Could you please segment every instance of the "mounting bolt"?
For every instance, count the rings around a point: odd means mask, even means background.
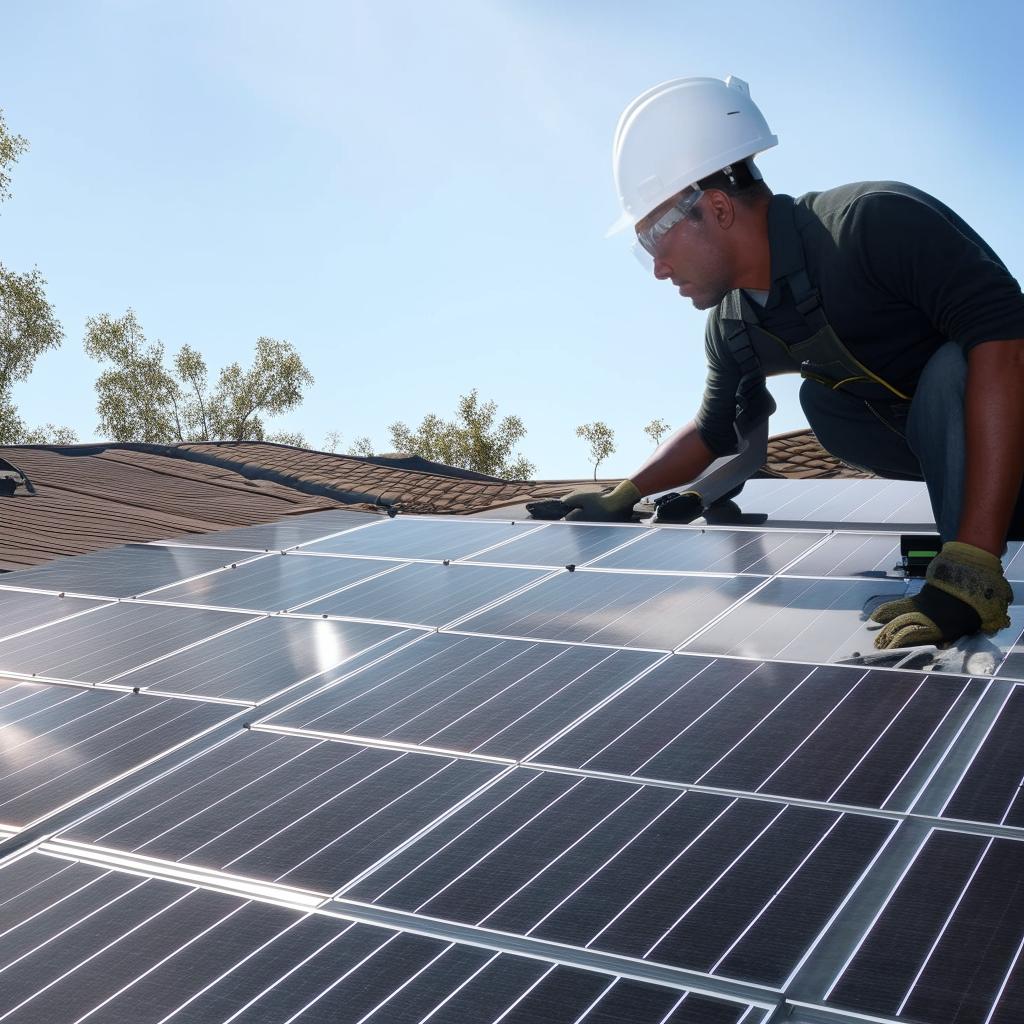
[[[566,564],[565,568],[570,572],[575,572],[576,568],[575,564],[569,563],[571,564]]]
[[[443,561],[443,565],[445,566],[449,566],[450,564],[450,560],[448,559],[444,559]]]

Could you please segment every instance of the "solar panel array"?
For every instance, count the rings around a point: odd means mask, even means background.
[[[0,597],[0,1021],[295,1021],[595,1024],[766,1024],[780,1020],[1008,1024],[1024,1019],[1024,744],[1024,607],[1014,605],[1011,629],[945,650],[874,652],[867,616],[876,603],[920,586],[902,577],[894,533],[818,528],[659,527],[370,516],[330,511],[284,523],[100,552],[3,577]],[[780,508],[819,501],[807,489],[777,490]],[[1009,578],[1024,578],[1018,544],[1005,556]],[[883,518],[902,522],[905,498]]]

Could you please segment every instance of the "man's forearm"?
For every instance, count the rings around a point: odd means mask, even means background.
[[[715,456],[706,445],[692,422],[677,431],[661,444],[653,454],[631,478],[642,495],[650,495],[686,484],[700,475],[714,461]]]
[[[965,402],[966,464],[963,505],[957,539],[999,556],[1002,552],[1014,506],[1024,478],[1024,339],[991,341],[977,345],[969,353]]]

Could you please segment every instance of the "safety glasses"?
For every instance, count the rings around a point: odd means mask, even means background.
[[[641,229],[636,229],[636,242],[633,247],[635,255],[645,267],[650,268],[657,254],[660,243],[669,232],[688,215],[704,193],[700,188],[685,194],[668,210],[652,223]]]

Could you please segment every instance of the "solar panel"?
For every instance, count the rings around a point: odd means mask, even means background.
[[[895,827],[895,822],[827,811],[516,768],[365,879],[344,890],[342,896],[402,910],[673,965],[771,986],[781,986]]]
[[[516,759],[525,757],[657,661],[657,654],[442,634],[432,635],[377,664],[300,701],[268,719],[268,726],[292,728],[345,737],[369,738]]]
[[[984,681],[832,667],[706,659],[678,655],[668,659],[533,758],[541,764],[623,776],[779,795],[784,797],[906,810],[920,791],[933,764],[953,740],[983,691]]]
[[[5,1010],[13,1022],[68,1019],[68,1006],[83,1019],[152,1024],[167,1017],[199,1021],[362,1021],[371,1024],[414,1024],[418,1022],[593,1024],[626,1019],[643,1024],[764,1024],[766,1009],[543,960],[351,921],[326,913],[304,913],[292,908],[36,854],[0,869],[0,885],[7,896],[0,948],[0,971],[5,971]]]
[[[298,555],[271,554],[227,570],[161,590],[151,595],[161,601],[267,611],[280,611],[299,606],[327,594],[397,567],[400,563],[366,559],[326,558],[316,560]]]
[[[117,676],[117,684],[163,693],[182,694],[259,703],[307,678],[335,668],[363,652],[370,651],[389,640],[412,638],[410,632],[378,624],[290,618],[272,616],[246,621],[244,625]]]
[[[904,650],[893,656],[873,649],[874,631],[879,627],[869,622],[870,613],[880,604],[918,591],[921,581],[788,578],[780,576],[772,579],[695,638],[682,645],[687,651],[764,659],[791,659],[818,663],[845,662],[853,664],[893,662],[898,665],[974,674],[993,675],[1024,632],[1024,586],[1017,601],[1010,608],[1011,627],[990,640],[979,634],[968,648],[954,648],[945,656],[937,656],[934,648],[910,654]]]
[[[465,564],[446,565],[423,563],[401,564],[393,571],[359,585],[299,606],[296,610],[304,613],[359,617],[438,627],[451,624],[466,614],[507,596],[543,578],[545,571],[521,568],[503,568]],[[316,561],[332,561],[336,559],[320,557]]]
[[[102,602],[74,597],[61,597],[51,594],[36,593],[0,588],[0,639],[68,617],[89,609],[99,607]]]
[[[239,625],[247,620],[247,616],[230,612],[137,603],[120,603],[100,607],[85,614],[44,626],[0,643],[0,672],[19,673],[92,683],[105,682],[123,672]]]
[[[751,591],[760,581],[755,577],[682,576],[581,570],[560,573],[529,590],[463,622],[459,627],[467,631],[525,637],[671,650]]]
[[[493,763],[289,736],[245,731],[71,829],[69,837],[135,853],[329,893],[351,879],[496,776],[503,768]]]
[[[50,686],[0,679],[0,822],[15,828],[25,827],[205,731],[228,720],[236,710],[222,705],[143,697],[130,693]]]
[[[441,560],[465,557],[535,529],[534,525],[510,522],[500,523],[470,520],[448,521],[402,517],[382,520],[372,528],[343,534],[305,545],[304,550],[319,553],[334,553],[354,555]]]
[[[110,597],[129,597],[221,568],[234,560],[232,554],[217,550],[138,544],[132,544],[55,561],[37,568],[16,571],[5,576],[4,583],[8,585],[56,591],[65,591]]]
[[[0,587],[0,669],[23,676],[0,683],[0,1014],[11,1021],[360,1020],[385,1024],[611,1024],[762,1024],[1002,1022],[1024,1020],[1020,731],[1024,714],[1024,611],[1012,607],[1013,628],[941,649],[876,652],[866,616],[877,601],[916,589],[898,574],[894,525],[919,522],[920,485],[885,481],[762,481],[747,484],[744,509],[773,502],[776,524],[760,529],[565,524],[305,517],[229,538],[242,554],[189,540],[107,553],[124,571],[47,568],[115,598],[157,583],[144,599],[108,602]],[[1021,552],[1012,545],[1004,561],[1012,580]]]
[[[625,544],[633,543],[647,532],[644,528],[621,525],[610,526],[557,523],[552,523],[481,553],[467,559],[473,561],[556,568],[569,564],[581,565]]]
[[[1019,1021],[1024,979],[1018,965],[1024,944],[1024,845],[1021,841],[933,830],[853,956],[827,994],[828,1002],[861,1012],[886,1014],[929,1024],[945,1024],[950,1021],[978,1021],[1007,1024]]]
[[[671,527],[646,531],[637,542],[596,559],[592,567],[658,571],[726,573],[730,574],[747,573],[770,575],[781,571],[794,560],[821,542],[827,535],[809,532],[801,533]]]

